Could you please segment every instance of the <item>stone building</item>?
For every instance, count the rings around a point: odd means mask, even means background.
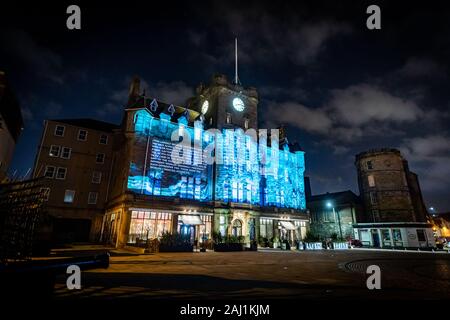
[[[362,212],[362,205],[359,197],[351,191],[347,190],[342,192],[328,193],[318,195],[314,195],[307,198],[307,207],[309,211],[311,222],[310,228],[312,234],[322,239],[335,238],[346,239],[353,236],[353,224],[360,220],[360,216]]]
[[[61,120],[48,120],[44,122],[44,128],[41,140],[39,144],[33,172],[33,177],[44,177],[44,184],[47,196],[47,208],[49,215],[53,218],[52,229],[55,242],[98,240],[102,225],[102,220],[109,193],[108,189],[112,166],[112,155],[113,131],[119,127],[115,125],[91,119],[63,119]]]
[[[364,213],[361,220],[355,226],[355,237],[372,246],[380,247],[427,247],[434,246],[434,239],[432,234],[431,225],[427,223],[426,209],[422,197],[417,175],[409,170],[408,164],[398,149],[371,149],[356,155],[355,164],[357,168],[359,190],[364,207]]]
[[[4,71],[0,71],[0,183],[6,178],[8,169],[13,156],[15,146],[23,128],[23,121],[20,107],[15,96],[7,82]]]
[[[289,143],[285,137],[260,136],[258,131],[258,95],[256,89],[229,82],[224,75],[214,75],[210,84],[198,86],[196,96],[188,100],[187,107],[171,105],[139,93],[139,80],[134,80],[128,105],[124,112],[121,131],[115,135],[114,170],[111,183],[111,196],[107,207],[102,238],[119,246],[160,237],[163,232],[178,232],[190,237],[193,242],[201,242],[212,237],[213,232],[242,237],[247,244],[261,237],[284,239],[291,243],[305,236],[309,220],[306,213],[303,173],[304,169],[304,153],[298,145]],[[203,163],[173,164],[170,158],[178,137],[186,138],[184,134],[192,139],[194,159],[210,146],[214,146],[215,160],[222,159],[211,164]],[[262,152],[270,158],[276,149],[279,159],[261,163],[255,152]]]
[[[139,243],[161,237],[164,232],[179,232],[196,244],[212,238],[214,232],[222,235],[240,237],[248,244],[260,236],[293,242],[304,237],[309,224],[305,201],[304,170],[304,152],[298,144],[289,142],[284,131],[258,130],[258,94],[255,88],[245,88],[239,83],[230,83],[224,75],[214,75],[209,85],[199,85],[196,95],[188,100],[186,106],[177,106],[145,95],[140,89],[140,81],[136,77],[130,85],[129,98],[124,107],[122,122],[118,126],[88,119],[47,121],[36,162],[34,175],[47,177],[49,193],[49,207],[62,226],[57,230],[84,230],[82,234],[119,246]],[[215,160],[210,163],[202,158],[207,152]],[[107,144],[99,143],[106,137]],[[97,162],[102,153],[102,163]]]

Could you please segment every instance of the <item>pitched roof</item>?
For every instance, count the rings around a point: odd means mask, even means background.
[[[154,117],[159,117],[161,113],[172,114],[169,110],[170,104],[163,102],[153,98],[143,96],[139,96],[136,101],[127,107],[127,109],[140,108],[145,108],[149,110]],[[186,116],[188,123],[192,123],[200,118],[201,114],[200,112],[194,110],[179,106],[173,105],[174,109],[173,115],[172,115],[170,121],[176,122],[181,116]],[[152,110],[152,105],[153,101],[156,101],[157,107]]]
[[[107,132],[111,132],[115,129],[117,129],[120,127],[118,125],[106,122],[93,119],[85,118],[81,118],[77,119],[53,119],[49,121],[51,121],[63,123],[79,127],[90,129]]]
[[[329,200],[334,202],[337,204],[341,203],[356,202],[360,202],[359,198],[355,193],[350,190],[345,190],[347,191],[344,191],[315,195],[308,197],[307,202],[307,203],[316,202],[320,202]]]

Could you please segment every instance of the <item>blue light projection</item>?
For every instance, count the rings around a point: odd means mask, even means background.
[[[198,130],[204,131],[197,125],[193,128],[187,126],[188,120],[183,116],[178,119],[178,124],[170,122],[171,116],[162,112],[159,118],[155,118],[147,110],[138,110],[134,116],[135,140],[127,185],[128,189],[138,193],[157,196],[175,197],[205,201],[212,200],[212,166],[199,162],[194,161],[201,151],[194,149],[191,155],[191,164],[174,163],[171,158],[172,151],[176,145],[171,139],[173,131],[182,134],[184,130],[192,137],[199,137]]]
[[[220,154],[223,156],[222,164],[217,164],[215,193],[216,199],[226,202],[232,202],[247,203],[260,205],[260,169],[257,154],[258,147],[257,142],[248,135],[245,135],[242,130],[224,130],[222,139],[217,139],[217,149],[223,150]]]
[[[213,201],[213,165],[195,159],[201,159],[202,151],[209,145],[215,143],[216,167],[215,173],[214,200],[226,202],[245,203],[255,205],[306,210],[304,186],[304,176],[305,164],[303,151],[290,151],[288,145],[269,147],[259,147],[256,138],[244,134],[243,130],[224,130],[213,135],[203,130],[201,121],[196,121],[193,128],[189,126],[186,117],[180,117],[176,123],[171,121],[171,115],[162,112],[158,118],[153,116],[146,109],[135,111],[134,120],[135,140],[128,180],[128,189],[138,193],[157,196],[176,197],[204,201]],[[193,147],[190,164],[175,164],[169,158],[176,143],[170,141],[174,130],[182,136],[184,129],[201,149]]]

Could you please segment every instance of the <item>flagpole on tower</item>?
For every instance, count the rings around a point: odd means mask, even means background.
[[[236,85],[239,84],[238,69],[238,57],[237,40],[237,36],[235,39],[235,78],[234,82]]]

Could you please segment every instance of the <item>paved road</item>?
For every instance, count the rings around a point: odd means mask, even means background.
[[[141,298],[210,299],[277,299],[292,298],[315,299],[365,299],[419,299],[450,298],[450,254],[431,254],[427,253],[364,251],[348,250],[350,251],[316,251],[302,252],[270,251],[219,253],[214,252],[200,253],[163,253],[147,255],[140,255],[122,251],[111,251],[111,266],[105,270],[93,270],[84,272],[82,276],[82,290],[70,291],[65,288],[65,277],[59,277],[55,290],[55,298],[130,298],[137,297]],[[367,290],[365,269],[372,264],[379,265],[382,272],[382,290]],[[79,255],[81,251],[77,248],[57,254]],[[84,254],[92,252],[85,249]]]

